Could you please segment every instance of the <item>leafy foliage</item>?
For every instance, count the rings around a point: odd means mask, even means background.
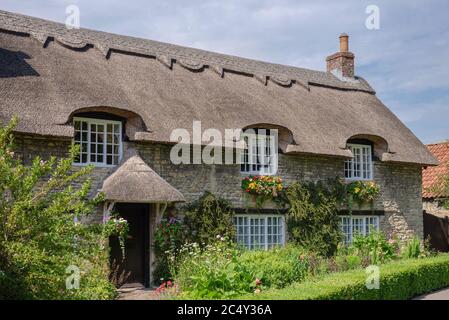
[[[393,239],[387,240],[382,232],[376,232],[372,231],[369,235],[365,236],[357,235],[354,236],[353,243],[352,247],[358,256],[369,258],[370,264],[377,264],[384,263],[391,260],[395,258],[397,253],[399,249],[398,243]]]
[[[115,289],[108,279],[109,274],[106,236],[101,225],[87,225],[78,222],[95,211],[96,207],[104,199],[101,195],[90,200],[89,195],[91,182],[84,177],[91,172],[92,167],[84,167],[72,172],[72,163],[77,151],[76,147],[72,147],[67,158],[59,159],[52,157],[46,162],[36,156],[30,166],[24,166],[14,154],[13,136],[12,131],[18,120],[14,119],[6,128],[0,128],[0,201],[0,298],[21,299],[107,299],[115,296]],[[65,283],[69,275],[65,272],[69,266],[76,266],[81,272],[79,289],[68,290]],[[78,188],[72,185],[77,182]]]
[[[205,192],[199,199],[189,204],[185,208],[185,215],[184,220],[186,241],[191,243],[195,242],[202,246],[206,244],[213,243],[216,239],[217,235],[225,236],[233,240],[235,236],[235,227],[232,220],[234,212],[230,203],[225,199],[217,196],[209,192]]]
[[[181,221],[172,215],[162,218],[158,225],[154,237],[154,244],[156,259],[156,267],[153,276],[156,284],[160,284],[166,280],[172,279],[172,276],[170,272],[168,258],[176,256],[177,250],[181,247],[184,242],[183,230],[183,226]]]
[[[347,199],[350,211],[352,207],[352,202],[355,201],[359,206],[365,203],[370,203],[373,207],[373,202],[378,196],[380,192],[380,186],[373,181],[353,181],[346,185],[347,195]]]
[[[298,282],[304,279],[308,274],[308,262],[305,257],[304,250],[296,246],[288,245],[286,247],[278,248],[266,251],[259,250],[253,251],[246,251],[242,253],[238,260],[242,265],[245,270],[249,270],[253,278],[259,279],[262,286],[262,288],[274,287],[275,288],[282,288],[294,282]]]
[[[372,300],[395,299],[400,300],[409,299],[421,294],[449,286],[449,254],[442,254],[438,256],[419,259],[406,259],[385,264],[380,267],[380,286],[378,290],[371,290],[366,287],[367,275],[364,269],[329,274],[318,279],[311,279],[300,283],[296,283],[288,287],[281,289],[271,289],[261,293],[242,296],[237,297],[240,299],[280,299],[285,300],[289,299],[298,300],[325,300],[329,299],[336,300],[352,300],[356,299],[367,300]]]
[[[336,251],[338,244],[341,240],[341,233],[339,225],[338,210],[343,197],[343,188],[340,181],[333,183],[325,184],[321,182],[313,183],[314,182],[302,183],[296,182],[288,187],[285,194],[289,207],[287,212],[286,219],[291,241],[318,253],[326,256],[330,256]]]
[[[251,274],[242,270],[242,266],[237,262],[239,251],[233,242],[219,236],[217,240],[201,247],[196,243],[190,243],[183,246],[177,254],[177,260],[171,258],[171,270],[174,275],[175,282],[179,287],[182,292],[190,298],[208,298],[210,299],[229,298],[238,294],[251,291],[251,284],[254,280]]]
[[[175,282],[179,287],[184,298],[193,298],[197,299],[206,298],[216,299],[223,298],[231,298],[239,294],[263,290],[272,287],[281,288],[294,282],[303,280],[307,275],[307,262],[301,255],[303,251],[299,247],[290,246],[264,251],[240,251],[234,243],[223,237],[219,237],[216,241],[201,248],[197,243],[188,244],[182,247],[176,259],[171,259]]]

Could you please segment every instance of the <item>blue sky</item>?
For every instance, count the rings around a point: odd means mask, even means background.
[[[1,0],[0,9],[26,14],[62,22],[66,19],[66,5],[76,4],[80,9],[82,27],[135,36],[268,61],[325,71],[325,57],[338,50],[338,35],[343,32],[350,34],[350,49],[356,56],[356,73],[369,81],[383,101],[424,143],[429,143],[449,139],[449,17],[449,1],[445,0],[386,0],[382,1],[346,0],[333,1],[263,0],[154,1],[148,0],[39,0]],[[368,16],[365,12],[367,5],[377,5],[380,10],[380,30],[368,30],[364,24]]]

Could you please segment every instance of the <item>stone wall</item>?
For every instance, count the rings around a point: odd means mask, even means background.
[[[203,165],[199,164],[183,165],[174,165],[169,158],[171,146],[162,144],[140,143],[125,143],[125,148],[132,146],[137,148],[141,156],[155,171],[184,195],[187,201],[195,200],[206,190],[219,194],[232,202],[235,207],[245,207],[246,203],[240,188],[241,179],[245,176],[240,173],[240,165]],[[415,234],[422,238],[423,230],[421,192],[421,166],[375,162],[374,169],[374,179],[381,187],[381,194],[374,206],[374,210],[385,210],[385,215],[380,218],[381,228],[389,235],[395,235],[404,241]],[[288,183],[298,180],[305,181],[313,181],[331,179],[343,175],[344,160],[336,158],[304,155],[291,155],[279,154],[278,174]],[[36,155],[40,155],[45,159],[52,155],[62,156],[66,154],[71,141],[54,139],[38,138],[27,136],[20,136],[16,139],[17,151],[27,164]],[[95,168],[93,175],[93,193],[101,188],[103,180],[112,172],[112,168]]]
[[[433,199],[424,199],[423,202],[423,209],[427,212],[440,217],[449,216],[449,210],[443,207],[442,201],[441,200]]]

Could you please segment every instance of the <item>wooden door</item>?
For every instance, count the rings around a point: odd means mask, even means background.
[[[117,237],[111,237],[110,242],[111,252],[110,259],[113,270],[112,271],[119,275],[123,275],[126,279],[125,284],[149,286],[149,267],[150,263],[149,258],[149,204],[133,204],[121,203],[116,205],[116,210],[120,216],[128,221],[129,227],[129,232],[125,244],[125,255],[123,256],[119,241]]]

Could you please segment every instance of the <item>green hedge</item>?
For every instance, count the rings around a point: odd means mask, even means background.
[[[264,292],[238,297],[241,299],[262,299],[297,300],[365,300],[410,299],[418,295],[449,286],[449,254],[443,254],[429,258],[402,260],[380,266],[380,289],[367,290],[365,282],[367,277],[365,270],[355,270],[344,272],[329,274],[316,279],[294,284],[282,289],[270,289]]]

